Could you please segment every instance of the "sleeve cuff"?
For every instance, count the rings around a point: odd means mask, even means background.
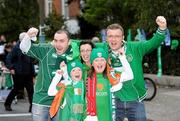
[[[162,31],[159,27],[156,32],[160,34],[166,34],[167,29],[163,30]]]
[[[20,48],[22,51],[22,52],[26,54],[29,50],[31,46],[31,41],[29,36],[28,35],[27,33],[23,39],[20,44]]]

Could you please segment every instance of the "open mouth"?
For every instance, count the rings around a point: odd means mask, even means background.
[[[103,69],[103,66],[102,65],[98,65],[97,68],[98,69]]]
[[[64,49],[62,48],[57,48],[58,51],[62,51]]]
[[[56,50],[58,53],[62,53],[63,49],[64,48],[56,48]]]
[[[115,42],[111,42],[112,47],[113,46],[116,46],[118,44]]]
[[[75,78],[79,79],[80,77],[80,75],[75,75]]]
[[[104,66],[102,65],[98,65],[97,64],[96,69],[99,73],[100,70],[100,72],[104,70]]]
[[[89,56],[84,56],[84,60],[89,60]]]

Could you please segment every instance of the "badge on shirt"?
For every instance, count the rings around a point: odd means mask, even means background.
[[[128,62],[130,62],[134,59],[133,58],[132,54],[128,54],[127,56],[126,54],[126,58]]]
[[[103,90],[104,89],[104,85],[100,83],[97,84],[97,89],[99,90]]]
[[[82,90],[79,88],[75,88],[74,90],[74,94],[77,95],[81,95],[82,94]]]
[[[76,113],[83,113],[83,104],[73,104],[73,112]]]

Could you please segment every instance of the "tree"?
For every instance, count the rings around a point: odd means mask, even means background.
[[[158,15],[161,15],[166,17],[168,22],[168,26],[171,32],[171,35],[180,37],[179,32],[180,34],[180,30],[178,27],[180,23],[180,17],[179,12],[180,14],[180,9],[179,4],[180,6],[180,0],[155,0],[157,1],[151,0],[145,0],[147,1],[141,0],[86,0],[86,6],[84,10],[83,16],[85,20],[94,25],[97,26],[101,29],[112,23],[120,23],[126,31],[128,28],[132,28],[134,32],[137,28],[143,28],[146,32],[153,33],[157,28],[157,24],[156,26],[155,20]]]
[[[48,29],[45,29],[45,34],[46,36],[51,38],[57,30],[61,29],[62,28],[64,24],[64,20],[63,17],[57,14],[53,11],[50,15],[49,13],[49,17],[45,19],[45,23],[48,27]]]
[[[134,13],[128,3],[127,0],[87,0],[86,3],[86,7],[85,7],[83,16],[85,19],[85,20],[94,25],[99,27],[100,29],[105,28],[110,24],[113,23],[119,23],[123,25],[123,27],[128,28],[130,24],[130,23],[134,23],[133,19],[134,21],[133,15]]]
[[[0,34],[4,34],[6,35],[8,40],[17,40],[20,32],[25,31],[31,26],[37,27],[39,22],[39,10],[37,0],[1,0],[0,3]]]
[[[168,27],[172,32],[171,36],[178,36],[178,34],[180,31],[178,28],[178,26],[180,23],[180,17],[179,15],[180,11],[180,7],[179,9],[180,2],[177,1],[179,0],[155,0],[157,1],[151,0],[146,0],[146,2],[143,1],[145,0],[136,0],[132,3],[130,3],[132,7],[133,7],[135,12],[135,16],[136,22],[135,27],[138,28],[138,27],[143,28],[147,31],[149,32],[153,32],[155,29],[156,31],[157,25],[155,24],[155,20],[158,15],[166,16],[165,17],[168,22]]]

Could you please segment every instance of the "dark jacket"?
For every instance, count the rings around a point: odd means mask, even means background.
[[[13,48],[11,52],[7,55],[6,60],[6,67],[11,70],[12,69],[16,70],[15,71],[15,74],[22,75],[22,74],[25,75],[30,75],[34,76],[35,74],[34,66],[33,63],[33,59],[30,57],[22,53],[22,51],[20,49],[19,44],[20,46],[20,41],[18,41],[16,45]]]

